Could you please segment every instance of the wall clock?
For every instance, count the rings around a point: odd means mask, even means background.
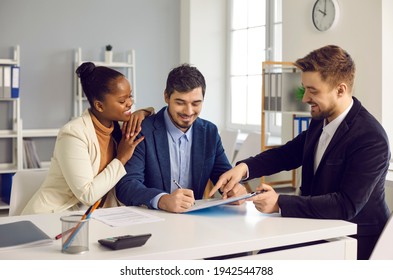
[[[314,5],[312,12],[312,17],[313,23],[317,30],[322,31],[326,31],[332,27],[337,22],[339,15],[339,9],[338,4],[336,0],[317,0]]]

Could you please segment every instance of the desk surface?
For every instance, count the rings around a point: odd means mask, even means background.
[[[161,211],[139,208],[137,209],[164,218],[162,221],[123,227],[111,227],[94,219],[90,221],[90,245],[89,252],[79,255],[66,254],[61,252],[61,240],[54,241],[53,245],[4,251],[0,251],[0,259],[139,259],[200,259],[217,256],[302,243],[312,241],[337,238],[355,234],[357,229],[356,224],[338,220],[322,220],[291,218],[285,218],[274,215],[263,214],[257,211],[252,203],[248,202],[240,206],[224,205],[185,214],[174,214]],[[134,235],[151,232],[152,236],[144,246],[135,248],[113,251],[102,246],[97,241],[98,239],[129,234]],[[31,220],[51,237],[57,235],[61,229],[60,218],[63,214],[53,214],[5,217],[0,218],[0,224],[22,220]]]

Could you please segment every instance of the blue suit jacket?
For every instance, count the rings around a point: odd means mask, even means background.
[[[361,104],[357,99],[353,97],[354,103],[351,109],[336,131],[323,156],[316,172],[313,171],[315,147],[322,132],[323,121],[312,120],[309,129],[291,141],[276,149],[269,150],[244,161],[248,166],[251,178],[273,174],[283,170],[290,170],[302,166],[301,196],[280,195],[278,201],[282,216],[291,217],[331,219],[341,219],[353,222],[358,225],[358,232],[356,236],[358,240],[358,257],[362,259],[368,258],[389,216],[390,212],[385,201],[385,195],[384,186],[390,158],[389,142],[386,133],[379,123]]]
[[[119,182],[116,187],[116,193],[119,200],[126,205],[131,206],[146,206],[151,208],[150,201],[157,195],[163,192],[170,193],[172,180],[171,176],[169,147],[164,117],[166,106],[155,115],[149,117],[143,121],[141,134],[146,138],[137,146],[133,155],[126,165],[127,174]],[[191,157],[192,187],[195,199],[201,199],[209,178],[215,184],[221,174],[232,168],[225,154],[217,128],[214,124],[203,119],[197,118],[193,125],[193,140],[191,150]]]

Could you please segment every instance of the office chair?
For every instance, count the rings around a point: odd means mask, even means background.
[[[223,148],[224,146],[225,153],[230,163],[231,163],[234,157],[236,148],[236,144],[239,132],[237,131],[226,130],[222,130],[220,133],[220,137],[222,142]]]
[[[231,163],[234,157],[236,148],[236,144],[239,132],[236,130],[237,131],[227,130],[224,130],[220,131],[220,136],[221,140],[224,150],[229,162]],[[208,194],[213,187],[213,183],[209,180],[205,188],[204,194],[203,196],[206,200],[208,197],[209,199]]]
[[[30,170],[26,169],[26,170],[17,171],[13,177],[10,200],[9,216],[15,216],[20,215],[22,211],[30,199],[42,184],[49,170],[38,169]]]
[[[254,156],[260,153],[261,151],[261,133],[255,132],[249,132],[247,136],[243,143],[241,145],[237,153],[232,162],[232,164],[234,167],[237,161],[243,160],[249,157]]]
[[[392,212],[376,244],[370,257],[370,260],[393,260],[393,212]]]
[[[250,132],[242,144],[231,162],[231,161],[229,157],[228,158],[232,165],[233,166],[235,166],[236,162],[247,158],[251,156],[255,156],[257,154],[261,152],[261,133],[255,132]],[[213,187],[212,182],[209,180],[204,193],[204,198],[208,198],[208,194]],[[242,183],[248,192],[252,192],[252,187],[251,187],[249,182]],[[254,179],[256,184],[260,185],[259,184],[260,179]],[[225,131],[221,132],[222,133]],[[225,150],[225,145],[224,148]]]
[[[254,156],[260,153],[261,151],[261,133],[255,132],[250,132],[240,147],[234,158],[231,165],[235,166],[238,161],[246,159],[252,156]],[[248,192],[253,192],[252,188],[258,185],[259,185],[260,179],[258,178],[259,179],[254,179],[248,182],[243,183]]]

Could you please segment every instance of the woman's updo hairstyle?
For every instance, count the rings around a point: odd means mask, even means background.
[[[124,78],[123,74],[113,69],[107,67],[101,66],[95,66],[95,64],[91,62],[85,62],[76,69],[76,73],[80,79],[83,91],[88,100],[91,107],[95,106],[94,105],[94,100],[103,101],[105,95],[111,92],[112,88],[112,82],[122,75]]]

